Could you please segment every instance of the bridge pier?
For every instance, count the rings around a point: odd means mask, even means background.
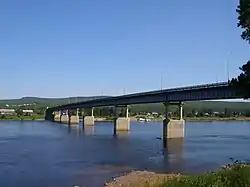
[[[58,112],[59,119],[59,123],[61,123],[62,113],[60,109]]]
[[[64,115],[62,114],[60,118],[60,123],[68,123],[69,118],[68,114]]]
[[[68,126],[72,125],[71,124],[71,117],[72,113],[71,115],[71,110],[68,109],[67,111],[68,121]]]
[[[70,124],[79,124],[79,115],[78,114],[79,110],[77,107],[76,111],[76,115],[72,115],[73,112],[71,111],[70,115],[71,114],[69,117]]]
[[[166,102],[164,103],[165,109],[165,118],[163,121],[163,140],[165,143],[167,139],[178,138],[184,138],[185,128],[185,122],[183,119],[183,103],[181,102],[180,101],[178,105],[179,109],[179,120],[174,120],[170,119],[168,115],[169,107],[170,103]]]
[[[126,106],[125,117],[119,117],[118,114],[117,110],[118,106],[115,106],[114,109],[115,116],[114,123],[114,134],[116,134],[116,131],[129,131],[130,129],[130,125],[129,110],[128,106]]]
[[[83,114],[83,126],[86,125],[86,126],[90,126],[94,125],[94,120],[95,122],[94,115],[94,107],[92,107],[91,112],[91,116],[84,116]]]
[[[63,114],[61,113],[63,112],[59,112],[60,116],[58,121],[60,122],[58,123],[62,123],[70,125],[73,124],[78,124],[79,122],[79,116],[77,115],[72,115],[72,111],[71,110],[67,110],[65,115]]]

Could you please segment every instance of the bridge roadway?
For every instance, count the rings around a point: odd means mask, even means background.
[[[52,108],[49,108],[53,111],[57,111],[66,109],[89,108],[93,107],[112,106],[123,105],[140,104],[147,103],[174,102],[185,101],[206,100],[227,99],[231,99],[242,98],[236,94],[234,90],[229,86],[227,82],[220,82],[222,83],[206,84],[193,86],[176,88],[159,90],[125,95],[91,100],[63,105]]]
[[[230,99],[242,98],[241,96],[237,95],[235,89],[229,86],[228,82],[222,82],[220,83],[206,84],[200,85],[167,89],[125,95],[112,97],[108,97],[79,102],[58,106],[52,108],[48,108],[46,112],[46,120],[54,121],[54,114],[57,110],[59,113],[60,122],[65,121],[70,125],[72,123],[72,119],[75,119],[76,123],[79,124],[78,108],[92,108],[91,116],[85,116],[83,113],[83,125],[94,125],[94,107],[115,106],[114,132],[122,130],[130,130],[130,121],[128,111],[128,105],[134,104],[153,103],[164,103],[166,111],[165,112],[166,119],[163,122],[163,139],[172,138],[184,138],[184,121],[182,116],[183,114],[183,101],[207,100]],[[175,104],[177,103],[179,107],[179,120],[173,120],[169,118],[168,113],[168,106],[171,104]],[[116,108],[120,106],[121,107],[126,107],[126,113],[124,118],[118,117]],[[76,116],[72,116],[71,112],[74,108],[78,111]],[[61,110],[66,110],[69,112],[65,115],[62,114]]]

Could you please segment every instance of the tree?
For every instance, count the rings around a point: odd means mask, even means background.
[[[0,118],[3,119],[7,118],[6,117],[3,113]]]
[[[196,116],[196,110],[194,109],[192,109],[192,116]]]
[[[233,78],[230,83],[231,83],[232,87],[233,85],[237,91],[239,95],[241,95],[246,99],[250,97],[250,59],[248,62],[241,67],[240,66],[240,70],[243,72],[236,78]]]
[[[241,36],[243,40],[245,40],[250,43],[250,0],[240,0],[239,3],[238,7],[237,7],[236,11],[238,14],[238,22],[237,26],[242,28],[243,30]]]
[[[250,110],[246,110],[245,112],[245,116],[248,117],[250,117]]]
[[[250,43],[250,0],[240,0],[237,8],[236,11],[238,14],[238,22],[237,26],[242,28],[243,30],[241,35],[242,39]],[[248,62],[241,67],[240,66],[240,70],[243,72],[236,78],[234,78],[230,81],[230,85],[234,86],[241,96],[243,96],[245,99],[250,98],[250,59]]]
[[[22,115],[23,117],[23,110],[21,108],[17,108],[16,111],[17,116],[20,118]]]

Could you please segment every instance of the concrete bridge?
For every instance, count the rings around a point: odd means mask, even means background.
[[[125,95],[91,100],[63,105],[52,108],[48,108],[46,112],[46,120],[54,121],[54,112],[59,112],[59,122],[66,121],[69,125],[72,123],[79,123],[79,109],[91,108],[91,116],[85,116],[83,111],[83,127],[86,125],[94,125],[94,108],[97,107],[110,106],[114,106],[115,119],[114,122],[114,135],[118,131],[130,131],[130,124],[129,111],[128,106],[132,104],[153,103],[163,103],[165,107],[165,118],[163,121],[163,139],[172,138],[183,138],[185,129],[185,122],[183,119],[183,101],[208,100],[226,99],[230,99],[243,98],[236,94],[236,90],[229,86],[228,82],[222,82],[220,83],[208,84],[176,88],[159,90]],[[169,105],[178,105],[179,109],[179,120],[174,120],[170,119],[168,115],[168,109]],[[122,107],[126,108],[126,113],[124,117],[118,117],[117,113],[117,109]],[[71,115],[73,110],[77,111],[75,116]],[[64,115],[62,113],[63,109],[67,111]]]

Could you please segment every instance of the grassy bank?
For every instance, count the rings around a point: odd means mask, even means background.
[[[127,187],[213,187],[246,187],[250,186],[250,167],[247,165],[237,164],[233,164],[222,169],[216,172],[210,172],[202,175],[188,176],[184,176],[173,174],[158,174],[154,174],[153,176],[151,172],[136,172],[132,174],[127,175],[127,178],[125,177],[119,179],[115,182],[108,184],[108,187],[116,187],[120,186]],[[132,178],[136,179],[133,181],[130,179]]]
[[[3,116],[0,116],[0,120],[44,120],[44,116],[42,115],[27,116],[16,116],[7,115]]]
[[[202,121],[206,122],[219,121],[250,121],[250,117],[246,117],[240,116],[242,117],[185,117],[184,120],[192,122],[196,122],[197,120],[197,122]],[[161,118],[156,118],[152,119],[152,121],[163,121],[163,119]],[[177,118],[171,118],[174,119],[179,119]]]
[[[242,117],[188,117],[184,118],[184,120],[192,122],[197,122],[202,121],[206,122],[219,121],[250,121],[250,117],[246,117],[240,116]],[[98,121],[113,122],[114,120],[114,118],[96,118],[97,122]],[[159,122],[163,121],[163,118],[155,118],[151,119],[151,122]],[[132,121],[137,121],[137,119],[133,116],[131,116],[130,119]],[[178,119],[176,118],[171,118],[174,119]]]
[[[188,117],[184,119],[187,121],[209,121],[207,122],[212,121],[250,121],[250,117],[246,117],[240,116],[242,117]]]
[[[219,187],[245,187],[250,186],[250,167],[245,165],[237,164],[234,165],[220,170],[220,171],[216,172],[212,172],[201,175],[195,176],[188,176],[176,178],[169,181],[162,182],[152,186],[153,187],[189,187],[193,186],[198,187],[208,187],[212,186]],[[151,185],[146,183],[145,187],[150,187]]]

